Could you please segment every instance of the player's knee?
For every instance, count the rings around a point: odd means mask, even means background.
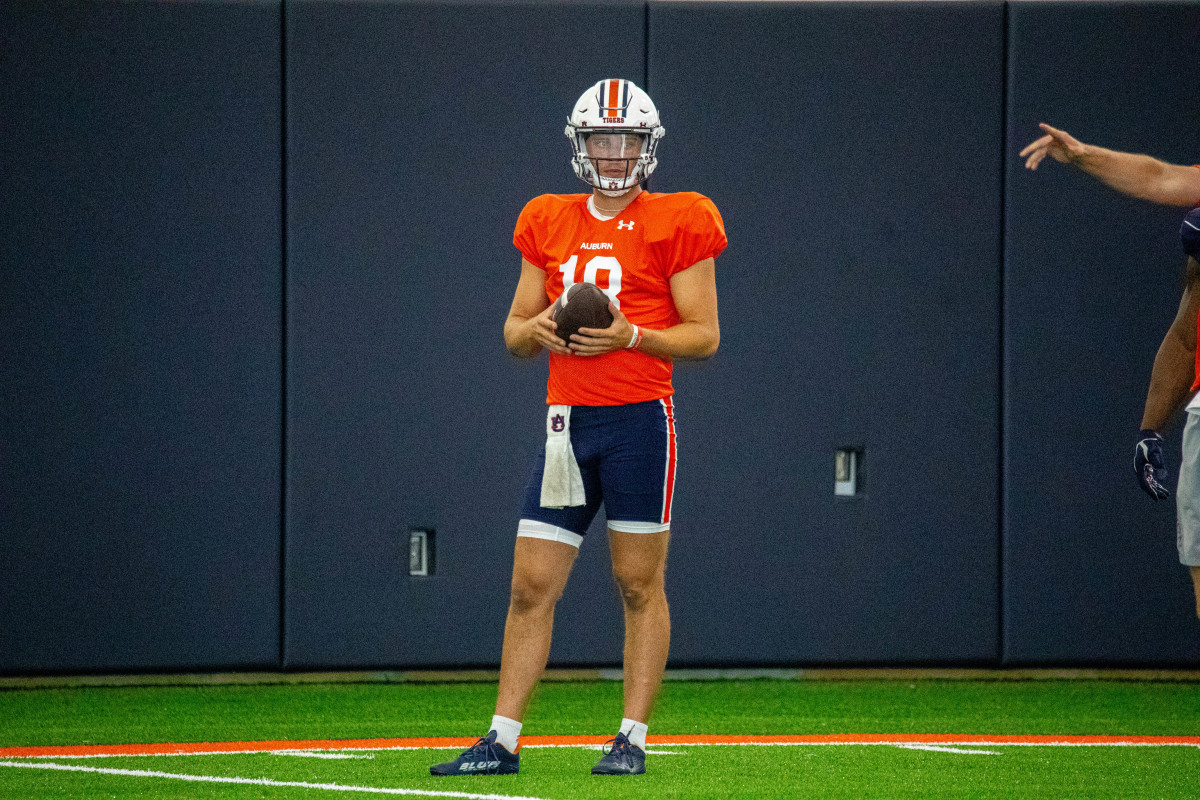
[[[510,609],[513,613],[520,614],[528,613],[553,607],[561,597],[562,589],[551,577],[535,572],[514,573],[510,598]]]
[[[616,572],[614,574],[622,599],[625,608],[630,611],[637,612],[642,610],[653,602],[661,598],[666,598],[661,574],[622,573]]]

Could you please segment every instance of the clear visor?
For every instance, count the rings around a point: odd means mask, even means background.
[[[637,158],[641,154],[647,138],[645,134],[635,133],[599,132],[584,135],[584,139],[587,155],[591,158]]]
[[[585,154],[600,178],[623,180],[631,175],[646,144],[647,135],[635,133],[602,132],[584,135]]]

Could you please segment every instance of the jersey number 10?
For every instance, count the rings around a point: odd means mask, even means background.
[[[611,256],[595,256],[582,266],[578,265],[578,255],[572,255],[568,260],[560,265],[559,270],[563,275],[564,292],[575,283],[584,282],[592,283],[605,292],[617,308],[620,308],[620,297],[622,268],[617,259]]]

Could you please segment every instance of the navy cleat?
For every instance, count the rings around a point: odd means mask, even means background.
[[[494,729],[488,733],[487,737],[479,739],[473,746],[465,751],[457,758],[451,761],[435,765],[430,768],[431,775],[440,776],[477,774],[481,775],[508,774],[516,774],[519,770],[519,754],[510,752],[504,747],[496,742],[497,733]]]
[[[604,756],[592,770],[592,774],[613,775],[632,775],[645,773],[645,751],[630,743],[625,734],[619,732],[615,738],[606,743],[607,749]]]

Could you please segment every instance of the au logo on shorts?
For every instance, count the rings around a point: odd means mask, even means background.
[[[562,432],[565,428],[565,420],[564,416],[560,414],[556,414],[551,419],[551,428],[553,432]]]

